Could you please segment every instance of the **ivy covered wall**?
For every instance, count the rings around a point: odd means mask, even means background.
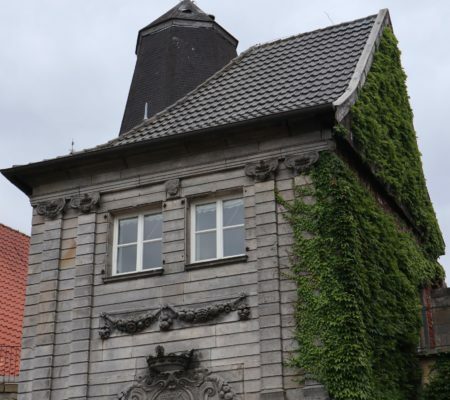
[[[416,355],[421,325],[419,287],[443,280],[443,269],[435,259],[444,251],[443,241],[427,191],[418,150],[400,57],[395,38],[390,30],[386,29],[374,58],[373,66],[358,100],[353,108],[351,130],[355,146],[376,176],[409,212],[421,233],[419,238],[399,218],[381,206],[372,192],[356,173],[335,153],[322,153],[318,162],[308,172],[312,185],[298,187],[295,201],[287,203],[279,197],[294,231],[293,274],[298,286],[297,331],[299,350],[293,362],[297,366],[307,371],[325,386],[334,400],[411,400],[418,399],[420,376]]]
[[[443,354],[438,357],[433,369],[430,381],[424,388],[422,395],[421,400],[446,400],[450,398],[450,354]]]
[[[406,84],[406,76],[401,65],[400,52],[397,46],[397,41],[391,29],[386,28],[374,57],[373,63],[363,88],[359,94],[358,99],[351,111],[351,130],[355,146],[367,163],[371,166],[374,173],[385,185],[396,199],[404,206],[411,216],[420,232],[424,248],[431,256],[436,257],[444,254],[445,246],[428,193],[424,176],[413,123],[413,115],[409,102]],[[433,132],[425,132],[422,134],[430,134]]]
[[[297,334],[300,349],[294,363],[310,373],[327,388],[335,400],[385,400],[410,400],[415,398],[419,376],[416,354],[421,323],[420,312],[419,286],[430,283],[443,276],[442,267],[423,251],[413,234],[399,224],[398,220],[383,209],[350,168],[335,153],[322,153],[320,160],[309,172],[313,183],[310,187],[299,187],[294,203],[283,203],[294,231],[294,275],[298,285]]]

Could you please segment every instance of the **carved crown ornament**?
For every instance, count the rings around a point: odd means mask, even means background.
[[[148,370],[145,376],[137,378],[137,381],[127,387],[118,394],[118,400],[187,400],[200,399],[223,400],[236,400],[238,399],[228,382],[204,368],[198,368],[198,358],[194,350],[187,351],[179,353],[172,353],[166,354],[163,346],[157,346],[155,356],[148,356],[147,359]]]
[[[285,159],[284,163],[286,167],[293,170],[296,175],[298,175],[304,172],[310,168],[314,164],[319,160],[319,152],[315,151],[314,152],[310,152],[298,155],[289,156]]]
[[[137,316],[133,316],[126,318],[114,318],[111,314],[103,313],[99,316],[103,320],[103,324],[99,330],[99,336],[104,340],[109,339],[111,335],[115,330],[132,335],[145,330],[159,320],[159,327],[161,331],[169,331],[176,320],[186,324],[195,324],[208,322],[217,318],[221,315],[227,314],[236,311],[240,320],[248,320],[250,317],[250,308],[246,302],[247,296],[244,292],[237,299],[223,303],[216,303],[208,306],[196,308],[181,308],[177,309],[170,305],[162,305],[158,310],[143,312]]]
[[[254,178],[256,182],[261,182],[265,181],[271,177],[278,167],[278,159],[274,158],[275,159],[261,160],[257,162],[248,163],[245,167],[245,174],[250,177]]]
[[[78,209],[83,213],[89,213],[93,211],[98,207],[100,200],[100,193],[95,192],[93,193],[86,193],[82,195],[75,195],[67,198],[63,197],[52,200],[45,201],[37,203],[34,207],[35,207],[38,214],[44,216],[49,219],[55,219],[63,214],[68,203],[71,208]]]

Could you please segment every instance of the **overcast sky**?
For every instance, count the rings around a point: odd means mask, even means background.
[[[73,138],[76,151],[106,142],[118,134],[135,62],[134,48],[138,30],[175,5],[176,0],[0,0],[0,169],[69,153]],[[428,186],[446,241],[450,244],[450,191],[448,175],[450,171],[449,101],[450,85],[450,1],[396,0],[323,0],[319,1],[285,0],[197,0],[197,4],[205,11],[216,15],[216,20],[240,40],[239,53],[253,45],[377,13],[382,8],[389,8],[395,32],[403,54],[403,64],[408,76],[408,86],[415,117],[415,123]],[[26,233],[30,233],[31,211],[27,197],[5,179],[0,176],[0,222]],[[441,259],[450,277],[450,255]]]

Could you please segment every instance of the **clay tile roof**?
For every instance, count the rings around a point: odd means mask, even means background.
[[[21,345],[26,283],[28,267],[28,256],[30,240],[28,236],[10,228],[0,223],[0,375],[19,375],[20,355]]]
[[[375,22],[377,14],[365,18],[294,36],[284,39],[252,47],[233,60],[221,70],[172,106],[119,137],[97,148],[112,147],[177,135],[198,130],[215,128],[238,122],[248,121],[263,117],[321,105],[331,104],[343,94],[347,89]]]
[[[29,183],[24,181],[24,176],[18,176],[19,171],[59,163],[69,162],[85,156],[108,152],[139,144],[147,144],[163,139],[175,139],[183,135],[221,129],[237,124],[246,125],[256,121],[321,107],[337,109],[346,102],[356,98],[357,89],[364,83],[365,75],[370,66],[377,39],[381,35],[382,29],[389,21],[388,10],[380,10],[379,14],[252,47],[234,59],[222,69],[175,103],[117,138],[100,145],[53,159],[21,166],[16,166],[1,171],[7,178],[26,193],[31,193]]]

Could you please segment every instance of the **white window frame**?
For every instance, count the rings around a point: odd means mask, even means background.
[[[154,271],[163,269],[163,264],[159,267],[143,269],[143,248],[145,243],[156,242],[161,242],[161,246],[163,245],[162,240],[162,234],[161,238],[145,240],[143,239],[144,233],[144,217],[154,215],[162,215],[162,212],[154,211],[150,211],[148,212],[133,213],[127,214],[117,215],[114,217],[113,240],[112,274],[114,276],[119,276],[133,274],[141,272]],[[134,271],[126,272],[117,272],[117,266],[118,247],[125,247],[128,245],[137,245],[136,268]],[[137,235],[137,242],[132,242],[121,245],[118,244],[119,236],[119,221],[121,220],[134,218],[138,218]]]
[[[205,199],[191,204],[190,219],[190,259],[192,264],[196,263],[200,263],[218,260],[237,257],[245,255],[245,253],[228,256],[223,255],[224,250],[223,247],[223,231],[229,229],[240,227],[243,227],[245,232],[245,217],[243,225],[241,224],[223,227],[223,202],[234,200],[244,200],[242,196],[232,196],[218,199]],[[199,233],[211,232],[216,230],[216,258],[196,260],[196,234]],[[207,229],[196,232],[196,208],[199,206],[216,203],[216,229]],[[245,235],[244,237],[244,243],[245,241]]]

